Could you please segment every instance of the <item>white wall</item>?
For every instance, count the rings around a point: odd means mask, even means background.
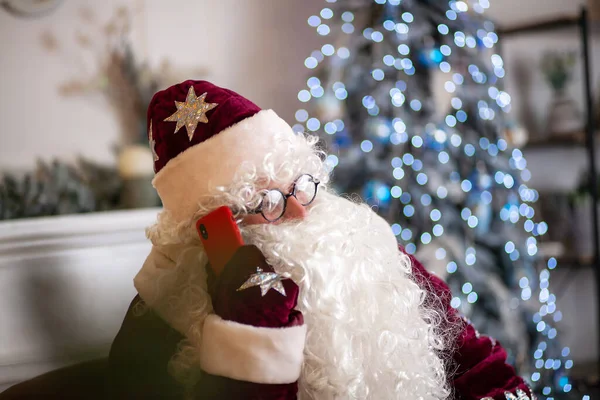
[[[156,66],[166,56],[175,66],[186,68],[201,66],[209,69],[208,79],[239,92],[265,108],[272,108],[291,123],[298,103],[295,95],[306,79],[306,70],[302,61],[319,46],[320,38],[306,23],[306,18],[320,10],[321,0],[284,1],[276,0],[187,0],[145,0],[145,10],[134,18],[132,37],[137,54],[146,56]],[[0,72],[0,170],[7,168],[29,169],[34,165],[35,157],[70,159],[77,153],[107,163],[114,162],[110,147],[119,138],[119,128],[111,111],[99,98],[62,97],[57,94],[58,86],[70,78],[82,75],[81,62],[73,36],[78,29],[85,33],[93,29],[83,26],[77,14],[81,7],[86,6],[95,12],[100,22],[105,23],[116,7],[122,4],[133,6],[141,2],[110,0],[66,1],[51,15],[36,20],[18,19],[0,10],[0,51],[2,55]],[[40,44],[40,34],[46,30],[52,30],[60,40],[66,57],[59,57],[46,51]],[[87,66],[94,68],[88,58]]]

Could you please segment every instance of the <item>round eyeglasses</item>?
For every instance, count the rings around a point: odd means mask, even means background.
[[[262,195],[263,196],[260,204],[257,208],[248,212],[251,214],[261,214],[268,222],[275,222],[281,218],[285,213],[287,205],[287,199],[293,195],[302,206],[307,206],[313,202],[316,196],[318,186],[320,181],[307,174],[303,174],[294,181],[292,189],[289,194],[285,194],[281,191],[277,189],[266,190]]]

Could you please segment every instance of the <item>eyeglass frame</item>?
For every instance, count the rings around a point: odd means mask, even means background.
[[[258,207],[252,210],[248,211],[248,213],[253,215],[257,214],[261,214],[263,218],[267,221],[272,223],[277,221],[282,218],[285,214],[287,207],[287,202],[288,198],[293,196],[298,200],[296,193],[297,183],[300,178],[304,176],[308,176],[312,181],[315,185],[315,192],[313,197],[308,203],[304,204],[300,203],[304,208],[309,205],[315,200],[318,191],[318,187],[321,182],[310,174],[302,174],[294,180],[292,189],[290,193],[284,194],[281,190],[277,189],[267,189],[263,194],[263,198],[260,203]],[[267,193],[272,191],[278,191],[283,197],[284,204],[283,205],[283,209],[281,215],[277,218],[273,220],[268,219],[264,214],[262,209],[262,205],[265,197]]]

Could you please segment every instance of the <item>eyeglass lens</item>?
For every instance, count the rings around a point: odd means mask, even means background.
[[[275,220],[279,218],[283,215],[285,207],[285,202],[284,195],[280,191],[276,190],[270,190],[264,196],[261,209],[262,209],[262,213],[265,218],[271,221]]]
[[[296,182],[295,186],[295,190],[294,194],[300,203],[301,205],[305,206],[312,202],[315,196],[316,192],[316,186],[311,176],[307,175],[302,175]]]
[[[269,190],[264,196],[261,207],[261,212],[266,219],[270,221],[274,221],[280,218],[284,214],[287,200],[285,195],[278,190]],[[316,195],[317,185],[314,180],[310,175],[301,175],[296,181],[292,193],[297,199],[299,203],[303,206],[310,204],[314,199]]]

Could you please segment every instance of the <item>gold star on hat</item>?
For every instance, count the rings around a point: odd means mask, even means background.
[[[182,126],[186,127],[189,140],[191,141],[197,126],[199,122],[209,123],[205,113],[214,108],[219,104],[215,103],[206,103],[205,100],[207,93],[204,93],[198,97],[196,95],[193,86],[190,86],[185,102],[181,102],[175,101],[177,111],[163,121],[173,121],[177,122],[174,133],[177,133]]]

